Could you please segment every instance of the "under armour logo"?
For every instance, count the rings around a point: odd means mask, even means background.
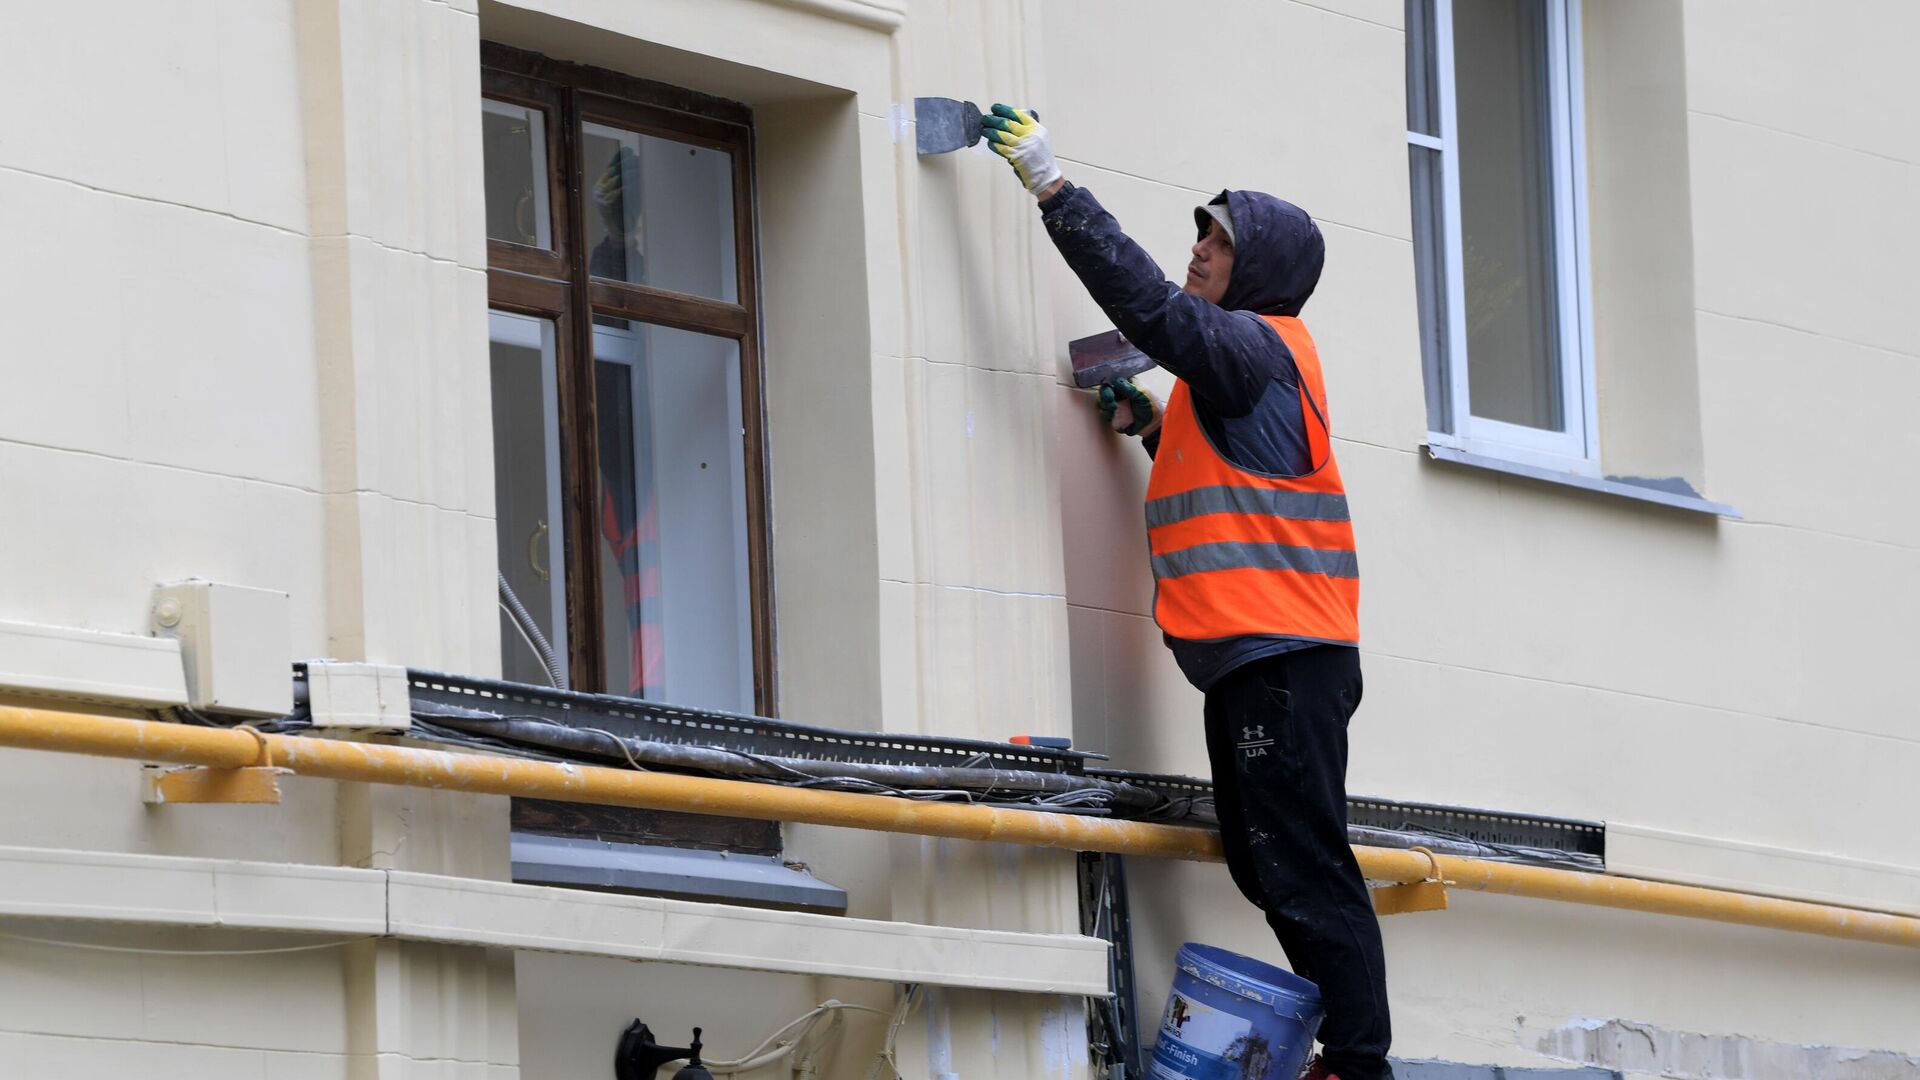
[[[1274,742],[1266,733],[1264,725],[1255,725],[1242,727],[1242,740],[1238,744],[1245,758],[1253,758],[1267,755]]]

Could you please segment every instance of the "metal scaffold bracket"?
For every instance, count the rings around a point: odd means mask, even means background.
[[[1448,909],[1449,904],[1447,886],[1455,883],[1445,879],[1440,871],[1437,857],[1426,847],[1414,847],[1409,850],[1425,855],[1431,867],[1428,877],[1422,881],[1372,888],[1372,897],[1376,913],[1381,916]]]

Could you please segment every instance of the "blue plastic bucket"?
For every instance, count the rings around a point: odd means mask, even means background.
[[[1177,955],[1177,970],[1152,1058],[1149,1080],[1294,1080],[1305,1061],[1323,1016],[1320,991],[1312,982],[1272,965],[1219,948],[1191,942],[1182,946]]]

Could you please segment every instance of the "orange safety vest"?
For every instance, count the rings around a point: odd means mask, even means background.
[[[1265,316],[1294,356],[1312,466],[1304,476],[1286,477],[1250,471],[1230,463],[1212,443],[1199,423],[1185,381],[1177,381],[1167,405],[1147,492],[1146,513],[1152,566],[1156,581],[1155,620],[1166,635],[1187,640],[1215,640],[1248,635],[1273,635],[1357,645],[1359,580],[1356,550],[1344,489],[1332,451],[1322,372],[1313,341],[1299,318]]]

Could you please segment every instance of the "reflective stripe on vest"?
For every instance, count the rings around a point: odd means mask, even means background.
[[[1180,639],[1211,640],[1250,635],[1274,635],[1356,644],[1359,575],[1346,495],[1333,457],[1321,369],[1311,337],[1297,318],[1265,317],[1294,354],[1313,470],[1300,477],[1280,477],[1244,470],[1225,460],[1199,425],[1186,384],[1177,382],[1167,407],[1148,491],[1146,515],[1156,588],[1155,617],[1163,631]]]
[[[1334,578],[1358,578],[1357,554],[1352,551],[1338,551],[1286,545],[1221,542],[1193,546],[1151,557],[1157,580],[1213,571],[1240,569],[1289,570],[1305,573],[1315,573]]]
[[[1346,498],[1343,494],[1317,492],[1273,491],[1229,485],[1219,485],[1191,490],[1149,501],[1146,506],[1147,523],[1150,528],[1165,525],[1208,514],[1223,513],[1263,514],[1300,520],[1329,521],[1349,521]]]

